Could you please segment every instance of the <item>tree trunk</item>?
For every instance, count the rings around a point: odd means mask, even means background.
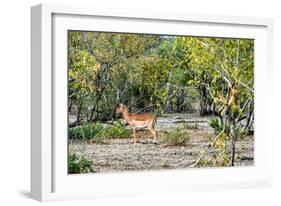
[[[207,90],[205,86],[201,86],[199,91],[200,93],[200,115],[208,115],[210,112],[211,111],[207,108],[211,105],[209,105],[209,100]]]
[[[84,95],[83,93],[79,103],[78,108],[76,122],[77,126],[81,120],[80,120],[82,108],[84,99]]]
[[[90,117],[89,120],[92,121],[93,121],[94,114],[96,107],[96,105],[94,105],[91,111]]]
[[[233,125],[231,128],[231,166],[235,166],[235,162],[236,146],[236,142],[237,138],[235,132],[234,133],[235,129],[236,126]]]
[[[99,120],[99,99],[100,99],[98,95],[96,98],[96,120]]]
[[[232,137],[232,145],[231,160],[231,166],[235,166],[235,160],[236,146],[236,137],[234,137],[236,136]]]
[[[73,101],[70,97],[69,102],[68,112],[70,112],[72,108],[73,102]]]

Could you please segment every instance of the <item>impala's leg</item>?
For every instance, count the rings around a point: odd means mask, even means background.
[[[152,142],[156,143],[156,133],[154,129],[153,130],[152,126],[148,126],[149,131],[151,132],[154,138],[154,141]]]
[[[158,142],[155,140],[157,139],[156,134],[156,132],[153,128],[152,133],[153,131],[154,143]]]
[[[134,147],[136,144],[136,130],[137,129],[133,128],[133,135]]]
[[[152,120],[150,124],[150,129],[149,129],[151,132],[154,138],[154,143],[156,143],[156,138],[157,140],[156,133],[154,126],[155,128],[155,120]]]

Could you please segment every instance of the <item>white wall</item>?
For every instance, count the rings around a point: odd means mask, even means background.
[[[30,157],[30,110],[29,106],[30,90],[30,6],[40,3],[40,1],[32,0],[10,0],[1,3],[1,10],[0,55],[1,59],[0,68],[0,110],[0,135],[1,139],[0,144],[0,205],[35,205],[39,203],[28,198],[29,185]],[[280,64],[279,60],[281,53],[281,42],[279,37],[281,37],[281,18],[280,7],[277,0],[265,0],[259,1],[233,0],[229,1],[223,0],[195,0],[191,1],[169,0],[161,0],[157,1],[147,0],[132,1],[126,0],[81,0],[77,1],[73,0],[58,0],[48,2],[93,5],[100,5],[113,7],[117,9],[121,7],[153,10],[190,12],[195,13],[207,13],[250,16],[258,16],[273,17],[275,21],[275,29],[274,33],[275,39],[274,57],[275,61],[275,82],[277,95],[276,96],[276,109],[280,104],[280,99],[281,93],[280,89],[281,79]],[[234,205],[246,204],[277,205],[281,203],[280,197],[281,191],[280,176],[281,172],[280,163],[280,145],[280,132],[276,130],[275,153],[275,161],[276,187],[272,189],[259,189],[221,192],[182,194],[175,195],[135,197],[111,199],[91,200],[79,202],[61,202],[55,204],[66,205],[75,205],[79,204],[88,205],[142,205],[146,204],[161,205]],[[272,121],[272,129],[278,129],[280,120],[280,110],[277,110]]]

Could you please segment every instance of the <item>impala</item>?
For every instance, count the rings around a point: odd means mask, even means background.
[[[157,118],[156,116],[151,113],[143,113],[141,114],[129,113],[128,107],[122,104],[118,104],[116,109],[116,113],[122,113],[123,117],[133,131],[133,141],[135,146],[136,144],[136,128],[139,127],[147,127],[152,134],[154,138],[154,143],[156,143],[156,132],[154,128]]]

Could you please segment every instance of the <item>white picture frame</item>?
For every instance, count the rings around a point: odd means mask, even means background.
[[[31,197],[37,200],[44,201],[78,199],[132,195],[165,193],[197,191],[208,191],[216,189],[236,189],[250,187],[268,187],[273,185],[273,144],[274,134],[269,130],[268,109],[273,101],[270,91],[273,86],[271,80],[274,76],[272,55],[273,47],[273,20],[267,18],[193,14],[185,13],[166,13],[147,11],[118,10],[103,8],[50,4],[41,4],[31,8],[31,77],[32,81],[31,89]],[[109,174],[67,175],[67,139],[59,137],[65,136],[67,128],[65,124],[67,116],[64,96],[66,91],[67,81],[66,64],[67,58],[65,34],[68,29],[144,33],[175,34],[201,36],[208,36],[254,38],[256,40],[255,53],[255,161],[254,167],[236,168],[190,169],[182,170],[122,173]]]

